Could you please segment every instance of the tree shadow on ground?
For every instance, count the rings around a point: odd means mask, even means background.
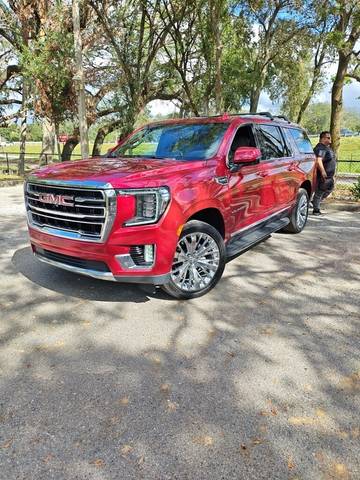
[[[336,218],[311,222],[302,236],[277,235],[227,265],[224,277],[217,287],[205,297],[188,302],[167,301],[131,285],[119,302],[117,296],[119,286],[77,276],[36,263],[28,249],[20,249],[3,265],[9,288],[3,290],[0,361],[1,376],[0,435],[2,475],[6,478],[37,479],[195,479],[258,480],[299,478],[309,480],[359,478],[360,403],[359,292],[360,257],[359,244],[353,240],[360,227],[358,217],[345,215]]]

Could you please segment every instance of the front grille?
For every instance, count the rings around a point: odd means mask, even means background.
[[[103,190],[67,187],[28,183],[25,192],[27,211],[30,225],[56,235],[92,241],[101,241],[104,235],[106,225],[108,218],[108,205],[107,198]]]
[[[104,262],[92,260],[87,260],[58,253],[40,248],[41,247],[33,246],[34,250],[37,255],[44,258],[63,264],[74,267],[102,272],[110,272],[110,270],[106,263]]]

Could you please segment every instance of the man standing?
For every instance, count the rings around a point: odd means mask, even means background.
[[[329,131],[323,131],[320,135],[319,143],[315,146],[314,151],[316,158],[318,174],[316,189],[313,199],[313,215],[321,215],[320,206],[321,201],[327,197],[334,189],[334,177],[336,169],[336,159],[335,154],[330,146],[331,144],[331,136]]]

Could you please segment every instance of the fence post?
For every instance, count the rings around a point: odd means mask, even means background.
[[[9,163],[8,153],[7,152],[5,153],[6,157],[7,171],[8,174],[10,174]]]

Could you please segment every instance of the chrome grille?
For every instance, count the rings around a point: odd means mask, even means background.
[[[34,183],[26,183],[25,195],[29,224],[33,227],[54,235],[75,239],[100,242],[104,240],[111,227],[116,207],[115,194],[114,190],[106,190],[83,188],[75,188],[71,186],[57,186]]]

